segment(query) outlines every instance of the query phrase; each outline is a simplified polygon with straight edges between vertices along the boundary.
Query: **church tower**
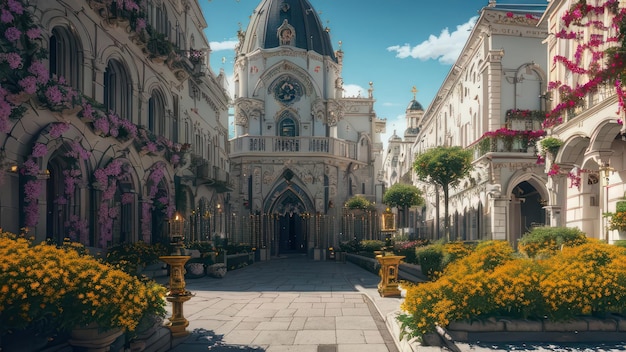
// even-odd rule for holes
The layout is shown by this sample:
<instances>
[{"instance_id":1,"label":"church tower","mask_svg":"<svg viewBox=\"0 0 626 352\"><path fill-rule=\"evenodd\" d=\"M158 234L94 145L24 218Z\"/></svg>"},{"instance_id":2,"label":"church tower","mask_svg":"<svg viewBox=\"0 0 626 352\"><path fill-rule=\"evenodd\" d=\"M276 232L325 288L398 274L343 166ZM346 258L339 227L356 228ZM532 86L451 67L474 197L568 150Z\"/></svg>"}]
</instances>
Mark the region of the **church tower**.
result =
<instances>
[{"instance_id":1,"label":"church tower","mask_svg":"<svg viewBox=\"0 0 626 352\"><path fill-rule=\"evenodd\" d=\"M231 233L234 241L245 241L250 233L252 245L265 250L266 257L288 252L303 252L321 258L323 250L353 238L355 234L343 233L342 208L346 200L355 195L363 195L374 202L381 165L381 148L380 133L384 133L385 122L378 119L374 110L373 86L371 82L367 97L344 97L341 73L343 51L333 51L328 28L324 28L317 13L307 0L263 0L253 12L246 31L240 31L234 70L234 113L235 135L231 143L230 157L232 175L238 180L230 201L234 218L251 219L250 223L235 223Z\"/></svg>"}]
</instances>

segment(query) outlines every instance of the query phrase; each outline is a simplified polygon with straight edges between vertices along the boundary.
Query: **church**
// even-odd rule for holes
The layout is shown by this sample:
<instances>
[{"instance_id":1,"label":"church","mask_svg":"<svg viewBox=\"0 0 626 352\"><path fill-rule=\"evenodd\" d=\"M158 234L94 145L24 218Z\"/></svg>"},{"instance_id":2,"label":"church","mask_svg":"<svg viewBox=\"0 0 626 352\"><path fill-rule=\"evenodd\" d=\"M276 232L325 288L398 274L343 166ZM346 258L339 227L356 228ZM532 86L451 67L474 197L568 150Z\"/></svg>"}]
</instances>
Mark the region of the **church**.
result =
<instances>
[{"instance_id":1,"label":"church","mask_svg":"<svg viewBox=\"0 0 626 352\"><path fill-rule=\"evenodd\" d=\"M252 244L266 257L288 252L308 253L318 259L323 258L327 249L356 236L344 215L344 203L352 197L360 194L370 201L380 204L383 189L380 177L382 144L379 135L385 132L385 120L379 119L374 110L374 86L371 82L366 96L346 97L343 90L342 71L343 50L333 50L328 27L324 28L315 10L307 0L263 0L253 12L247 29L239 33L234 72L234 113L235 135L230 142L231 175L235 183L230 198L233 217L245 219L235 223L231 232L232 240L237 241L252 233ZM372 222L368 234L358 234L359 239L378 238ZM375 221L375 213L369 217Z\"/></svg>"}]
</instances>

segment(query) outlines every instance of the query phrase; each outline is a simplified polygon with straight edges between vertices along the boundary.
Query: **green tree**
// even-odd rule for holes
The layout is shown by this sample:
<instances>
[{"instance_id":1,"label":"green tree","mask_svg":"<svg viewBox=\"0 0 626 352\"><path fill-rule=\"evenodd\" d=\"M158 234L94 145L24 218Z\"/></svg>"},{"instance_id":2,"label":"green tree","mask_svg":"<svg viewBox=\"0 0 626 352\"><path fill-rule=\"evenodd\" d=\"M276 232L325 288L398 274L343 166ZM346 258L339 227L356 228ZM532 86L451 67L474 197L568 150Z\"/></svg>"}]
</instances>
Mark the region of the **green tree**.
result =
<instances>
[{"instance_id":1,"label":"green tree","mask_svg":"<svg viewBox=\"0 0 626 352\"><path fill-rule=\"evenodd\" d=\"M353 210L356 209L362 209L364 210L373 208L372 207L372 203L363 196L359 195L356 195L349 199L345 204L346 208Z\"/></svg>"},{"instance_id":2,"label":"green tree","mask_svg":"<svg viewBox=\"0 0 626 352\"><path fill-rule=\"evenodd\" d=\"M449 201L449 190L451 186L455 186L463 177L467 176L472 168L472 156L471 151L457 146L449 147L440 146L428 150L417 156L413 166L415 172L420 180L428 182L432 182L442 187L444 195L444 232L446 240L450 241Z\"/></svg>"},{"instance_id":3,"label":"green tree","mask_svg":"<svg viewBox=\"0 0 626 352\"><path fill-rule=\"evenodd\" d=\"M400 183L396 183L386 190L382 202L391 207L395 207L403 209L404 220L404 224L406 227L408 212L408 208L412 206L420 206L424 204L424 201L421 190L412 185Z\"/></svg>"}]
</instances>

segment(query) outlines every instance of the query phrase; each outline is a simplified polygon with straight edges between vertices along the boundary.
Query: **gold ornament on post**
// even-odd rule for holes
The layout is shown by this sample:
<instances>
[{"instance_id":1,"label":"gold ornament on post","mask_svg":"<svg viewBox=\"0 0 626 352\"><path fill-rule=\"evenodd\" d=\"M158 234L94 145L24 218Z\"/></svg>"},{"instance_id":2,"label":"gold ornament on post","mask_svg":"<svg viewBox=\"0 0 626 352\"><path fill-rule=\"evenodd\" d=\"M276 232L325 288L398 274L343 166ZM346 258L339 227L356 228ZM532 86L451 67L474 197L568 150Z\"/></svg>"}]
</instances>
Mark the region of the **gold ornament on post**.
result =
<instances>
[{"instance_id":1,"label":"gold ornament on post","mask_svg":"<svg viewBox=\"0 0 626 352\"><path fill-rule=\"evenodd\" d=\"M177 212L170 221L170 237L171 243L174 247L174 251L172 255L158 257L170 266L170 271L169 290L166 297L167 301L172 303L172 314L167 325L171 332L173 337L184 337L190 333L185 328L190 324L183 314L183 303L189 300L194 295L185 289L186 284L184 278L185 270L184 265L191 257L185 254L183 246L184 234L184 217Z\"/></svg>"}]
</instances>

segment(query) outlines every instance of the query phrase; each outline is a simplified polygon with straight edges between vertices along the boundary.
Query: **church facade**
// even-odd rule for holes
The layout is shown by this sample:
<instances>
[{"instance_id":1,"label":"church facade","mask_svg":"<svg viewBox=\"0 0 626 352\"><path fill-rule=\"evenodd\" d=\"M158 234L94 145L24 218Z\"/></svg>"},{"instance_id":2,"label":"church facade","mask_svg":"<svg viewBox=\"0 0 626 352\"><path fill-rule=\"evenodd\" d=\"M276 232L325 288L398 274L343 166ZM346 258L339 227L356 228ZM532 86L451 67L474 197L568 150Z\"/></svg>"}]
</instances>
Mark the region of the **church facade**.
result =
<instances>
[{"instance_id":1,"label":"church facade","mask_svg":"<svg viewBox=\"0 0 626 352\"><path fill-rule=\"evenodd\" d=\"M342 50L333 50L328 29L323 27L315 10L307 0L263 0L253 13L247 29L240 32L234 71L234 113L235 135L230 142L230 159L234 183L230 201L234 221L231 237L235 242L250 236L252 244L266 257L288 252L303 252L322 258L324 250L357 236L345 222L343 205L351 196L362 195L370 201L379 203L382 196L380 133L384 133L385 121L378 118L374 110L373 83L365 96L345 97L342 88ZM374 223L366 234L357 234L360 239L375 236ZM370 214L371 222L376 219L375 214Z\"/></svg>"}]
</instances>

